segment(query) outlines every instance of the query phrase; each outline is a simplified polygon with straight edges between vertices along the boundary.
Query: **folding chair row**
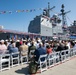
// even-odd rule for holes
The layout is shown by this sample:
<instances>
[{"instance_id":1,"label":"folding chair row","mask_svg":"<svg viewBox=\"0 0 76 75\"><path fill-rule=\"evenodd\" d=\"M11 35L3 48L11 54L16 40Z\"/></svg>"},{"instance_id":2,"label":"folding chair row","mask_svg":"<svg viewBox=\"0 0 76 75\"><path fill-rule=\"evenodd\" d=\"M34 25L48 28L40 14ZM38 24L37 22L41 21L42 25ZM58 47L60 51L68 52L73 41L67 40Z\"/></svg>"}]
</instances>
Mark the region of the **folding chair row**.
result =
<instances>
[{"instance_id":1,"label":"folding chair row","mask_svg":"<svg viewBox=\"0 0 76 75\"><path fill-rule=\"evenodd\" d=\"M24 55L22 55L18 52L14 53L11 53L11 57L12 67L20 64L20 63L23 64L28 63L28 57L27 53ZM27 52L27 51L26 50L26 52Z\"/></svg>"},{"instance_id":2,"label":"folding chair row","mask_svg":"<svg viewBox=\"0 0 76 75\"><path fill-rule=\"evenodd\" d=\"M63 61L67 60L71 57L76 56L76 48L72 48L70 49L61 51L60 53L61 55L61 61Z\"/></svg>"},{"instance_id":3,"label":"folding chair row","mask_svg":"<svg viewBox=\"0 0 76 75\"><path fill-rule=\"evenodd\" d=\"M7 69L10 69L10 67L13 67L20 64L21 62L21 64L28 63L28 55L21 56L19 52L15 52L17 53L5 54L1 54L0 57L0 71Z\"/></svg>"},{"instance_id":4,"label":"folding chair row","mask_svg":"<svg viewBox=\"0 0 76 75\"><path fill-rule=\"evenodd\" d=\"M55 64L59 62L60 58L60 52L55 52L48 55L46 54L44 55L40 55L38 62L39 66L41 72L45 70L47 70L48 66L49 66L49 67L54 65Z\"/></svg>"},{"instance_id":5,"label":"folding chair row","mask_svg":"<svg viewBox=\"0 0 76 75\"><path fill-rule=\"evenodd\" d=\"M70 58L70 53L72 52L68 49L69 50L64 50L60 52L61 51L57 52L54 52L48 55L47 54L43 55L40 55L39 59L37 63L39 64L40 70L41 72L45 70L47 70L47 68L55 65L56 64L60 63L62 60L62 62ZM76 50L73 50L73 54L76 55Z\"/></svg>"},{"instance_id":6,"label":"folding chair row","mask_svg":"<svg viewBox=\"0 0 76 75\"><path fill-rule=\"evenodd\" d=\"M49 68L50 67L53 66L58 63L60 62L60 52L54 52L50 54L49 54L47 59L48 63Z\"/></svg>"}]
</instances>

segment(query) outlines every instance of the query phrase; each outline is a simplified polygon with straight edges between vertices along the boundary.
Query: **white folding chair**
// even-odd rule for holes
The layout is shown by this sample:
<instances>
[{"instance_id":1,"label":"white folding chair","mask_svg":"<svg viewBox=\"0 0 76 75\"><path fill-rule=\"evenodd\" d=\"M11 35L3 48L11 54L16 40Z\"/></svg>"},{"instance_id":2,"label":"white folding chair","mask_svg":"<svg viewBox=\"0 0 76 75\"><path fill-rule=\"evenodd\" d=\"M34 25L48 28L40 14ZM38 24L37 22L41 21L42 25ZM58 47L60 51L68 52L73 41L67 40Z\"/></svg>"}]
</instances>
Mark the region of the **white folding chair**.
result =
<instances>
[{"instance_id":1,"label":"white folding chair","mask_svg":"<svg viewBox=\"0 0 76 75\"><path fill-rule=\"evenodd\" d=\"M56 52L54 52L54 58L53 56L54 60L55 65L56 64L60 62L60 51Z\"/></svg>"},{"instance_id":2,"label":"white folding chair","mask_svg":"<svg viewBox=\"0 0 76 75\"><path fill-rule=\"evenodd\" d=\"M54 57L54 53L50 53L47 57L47 63L49 67L54 66L54 61L55 61Z\"/></svg>"},{"instance_id":3,"label":"white folding chair","mask_svg":"<svg viewBox=\"0 0 76 75\"><path fill-rule=\"evenodd\" d=\"M35 50L30 50L29 56L31 59L34 55Z\"/></svg>"},{"instance_id":4,"label":"white folding chair","mask_svg":"<svg viewBox=\"0 0 76 75\"><path fill-rule=\"evenodd\" d=\"M76 56L76 48L73 48L73 56Z\"/></svg>"},{"instance_id":5,"label":"white folding chair","mask_svg":"<svg viewBox=\"0 0 76 75\"><path fill-rule=\"evenodd\" d=\"M65 58L67 61L70 57L70 50L68 49L69 50L65 50Z\"/></svg>"},{"instance_id":6,"label":"white folding chair","mask_svg":"<svg viewBox=\"0 0 76 75\"><path fill-rule=\"evenodd\" d=\"M66 58L66 50L62 50L60 53L61 61L64 62Z\"/></svg>"},{"instance_id":7,"label":"white folding chair","mask_svg":"<svg viewBox=\"0 0 76 75\"><path fill-rule=\"evenodd\" d=\"M18 65L19 65L19 52L14 52L16 53L11 53L11 61L12 67Z\"/></svg>"},{"instance_id":8,"label":"white folding chair","mask_svg":"<svg viewBox=\"0 0 76 75\"><path fill-rule=\"evenodd\" d=\"M3 54L1 55L0 56L0 71L2 71L6 69L10 69L10 54Z\"/></svg>"},{"instance_id":9,"label":"white folding chair","mask_svg":"<svg viewBox=\"0 0 76 75\"><path fill-rule=\"evenodd\" d=\"M47 54L43 55L40 55L38 62L40 68L40 72L45 71L43 70L47 70Z\"/></svg>"},{"instance_id":10,"label":"white folding chair","mask_svg":"<svg viewBox=\"0 0 76 75\"><path fill-rule=\"evenodd\" d=\"M20 57L21 61L20 59L21 63L22 64L28 63L28 50L24 51L21 51ZM23 53L27 53L24 55L22 55Z\"/></svg>"},{"instance_id":11,"label":"white folding chair","mask_svg":"<svg viewBox=\"0 0 76 75\"><path fill-rule=\"evenodd\" d=\"M70 57L73 57L73 48L71 48L70 51Z\"/></svg>"}]
</instances>

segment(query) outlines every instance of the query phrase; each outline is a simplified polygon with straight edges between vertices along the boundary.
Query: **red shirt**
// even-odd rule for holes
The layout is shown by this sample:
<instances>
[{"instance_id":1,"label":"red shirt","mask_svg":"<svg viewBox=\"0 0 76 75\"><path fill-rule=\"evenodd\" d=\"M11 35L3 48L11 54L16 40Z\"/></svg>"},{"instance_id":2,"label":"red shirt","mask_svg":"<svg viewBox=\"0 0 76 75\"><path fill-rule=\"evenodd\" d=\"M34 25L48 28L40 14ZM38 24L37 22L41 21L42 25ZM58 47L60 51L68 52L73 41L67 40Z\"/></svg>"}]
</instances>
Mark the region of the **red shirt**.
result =
<instances>
[{"instance_id":1,"label":"red shirt","mask_svg":"<svg viewBox=\"0 0 76 75\"><path fill-rule=\"evenodd\" d=\"M52 52L52 48L47 49L49 48L45 49L47 50L47 54L53 53Z\"/></svg>"}]
</instances>

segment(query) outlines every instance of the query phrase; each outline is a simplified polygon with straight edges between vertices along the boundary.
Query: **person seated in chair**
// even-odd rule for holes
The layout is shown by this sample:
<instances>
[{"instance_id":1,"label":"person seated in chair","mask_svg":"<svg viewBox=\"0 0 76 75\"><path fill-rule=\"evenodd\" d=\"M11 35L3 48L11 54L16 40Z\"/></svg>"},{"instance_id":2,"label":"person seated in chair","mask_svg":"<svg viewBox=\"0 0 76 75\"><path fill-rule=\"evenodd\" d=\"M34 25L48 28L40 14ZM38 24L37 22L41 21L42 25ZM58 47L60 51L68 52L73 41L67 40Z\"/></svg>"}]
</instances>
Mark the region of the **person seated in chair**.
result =
<instances>
[{"instance_id":1,"label":"person seated in chair","mask_svg":"<svg viewBox=\"0 0 76 75\"><path fill-rule=\"evenodd\" d=\"M19 52L18 48L17 48L15 43L12 43L12 46L9 51L10 54L14 53ZM13 57L17 57L18 55L19 54L14 54Z\"/></svg>"},{"instance_id":2,"label":"person seated in chair","mask_svg":"<svg viewBox=\"0 0 76 75\"><path fill-rule=\"evenodd\" d=\"M13 53L18 52L18 48L17 48L15 43L12 43L12 47L10 48L9 53Z\"/></svg>"},{"instance_id":3,"label":"person seated in chair","mask_svg":"<svg viewBox=\"0 0 76 75\"><path fill-rule=\"evenodd\" d=\"M47 54L53 53L52 52L52 47L51 49L50 45L48 45L46 46Z\"/></svg>"},{"instance_id":4,"label":"person seated in chair","mask_svg":"<svg viewBox=\"0 0 76 75\"><path fill-rule=\"evenodd\" d=\"M29 46L25 43L28 41L24 40L23 39L23 43L19 48L20 54L23 56L27 55L28 47Z\"/></svg>"},{"instance_id":5,"label":"person seated in chair","mask_svg":"<svg viewBox=\"0 0 76 75\"><path fill-rule=\"evenodd\" d=\"M0 54L5 54L7 51L7 47L4 43L4 40L1 40L0 43Z\"/></svg>"},{"instance_id":6,"label":"person seated in chair","mask_svg":"<svg viewBox=\"0 0 76 75\"><path fill-rule=\"evenodd\" d=\"M43 48L43 44L41 42L39 45L39 48L36 49L34 53L35 57L35 61L38 61L41 54L42 55L47 54L46 49ZM42 60L44 60L43 58Z\"/></svg>"}]
</instances>

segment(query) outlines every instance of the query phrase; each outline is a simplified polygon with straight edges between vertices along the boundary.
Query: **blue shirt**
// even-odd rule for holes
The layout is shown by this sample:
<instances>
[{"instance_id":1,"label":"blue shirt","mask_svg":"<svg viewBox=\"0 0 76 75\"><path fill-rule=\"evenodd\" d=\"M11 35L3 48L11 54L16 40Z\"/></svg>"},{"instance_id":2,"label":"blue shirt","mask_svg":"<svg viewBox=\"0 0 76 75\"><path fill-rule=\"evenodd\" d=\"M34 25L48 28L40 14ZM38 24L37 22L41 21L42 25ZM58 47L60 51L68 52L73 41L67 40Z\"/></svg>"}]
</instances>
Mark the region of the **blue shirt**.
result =
<instances>
[{"instance_id":1,"label":"blue shirt","mask_svg":"<svg viewBox=\"0 0 76 75\"><path fill-rule=\"evenodd\" d=\"M18 48L16 47L11 47L9 51L9 53L13 53L18 52ZM13 57L17 57L18 55L19 54L14 54Z\"/></svg>"},{"instance_id":2,"label":"blue shirt","mask_svg":"<svg viewBox=\"0 0 76 75\"><path fill-rule=\"evenodd\" d=\"M8 50L10 50L12 48L12 44L9 44L8 46Z\"/></svg>"},{"instance_id":3,"label":"blue shirt","mask_svg":"<svg viewBox=\"0 0 76 75\"><path fill-rule=\"evenodd\" d=\"M9 51L9 53L13 53L18 52L18 48L16 47L11 47Z\"/></svg>"},{"instance_id":4,"label":"blue shirt","mask_svg":"<svg viewBox=\"0 0 76 75\"><path fill-rule=\"evenodd\" d=\"M37 62L39 58L41 54L42 55L46 54L46 49L45 49L41 47L37 49L36 49L34 54L36 55L35 59Z\"/></svg>"}]
</instances>

